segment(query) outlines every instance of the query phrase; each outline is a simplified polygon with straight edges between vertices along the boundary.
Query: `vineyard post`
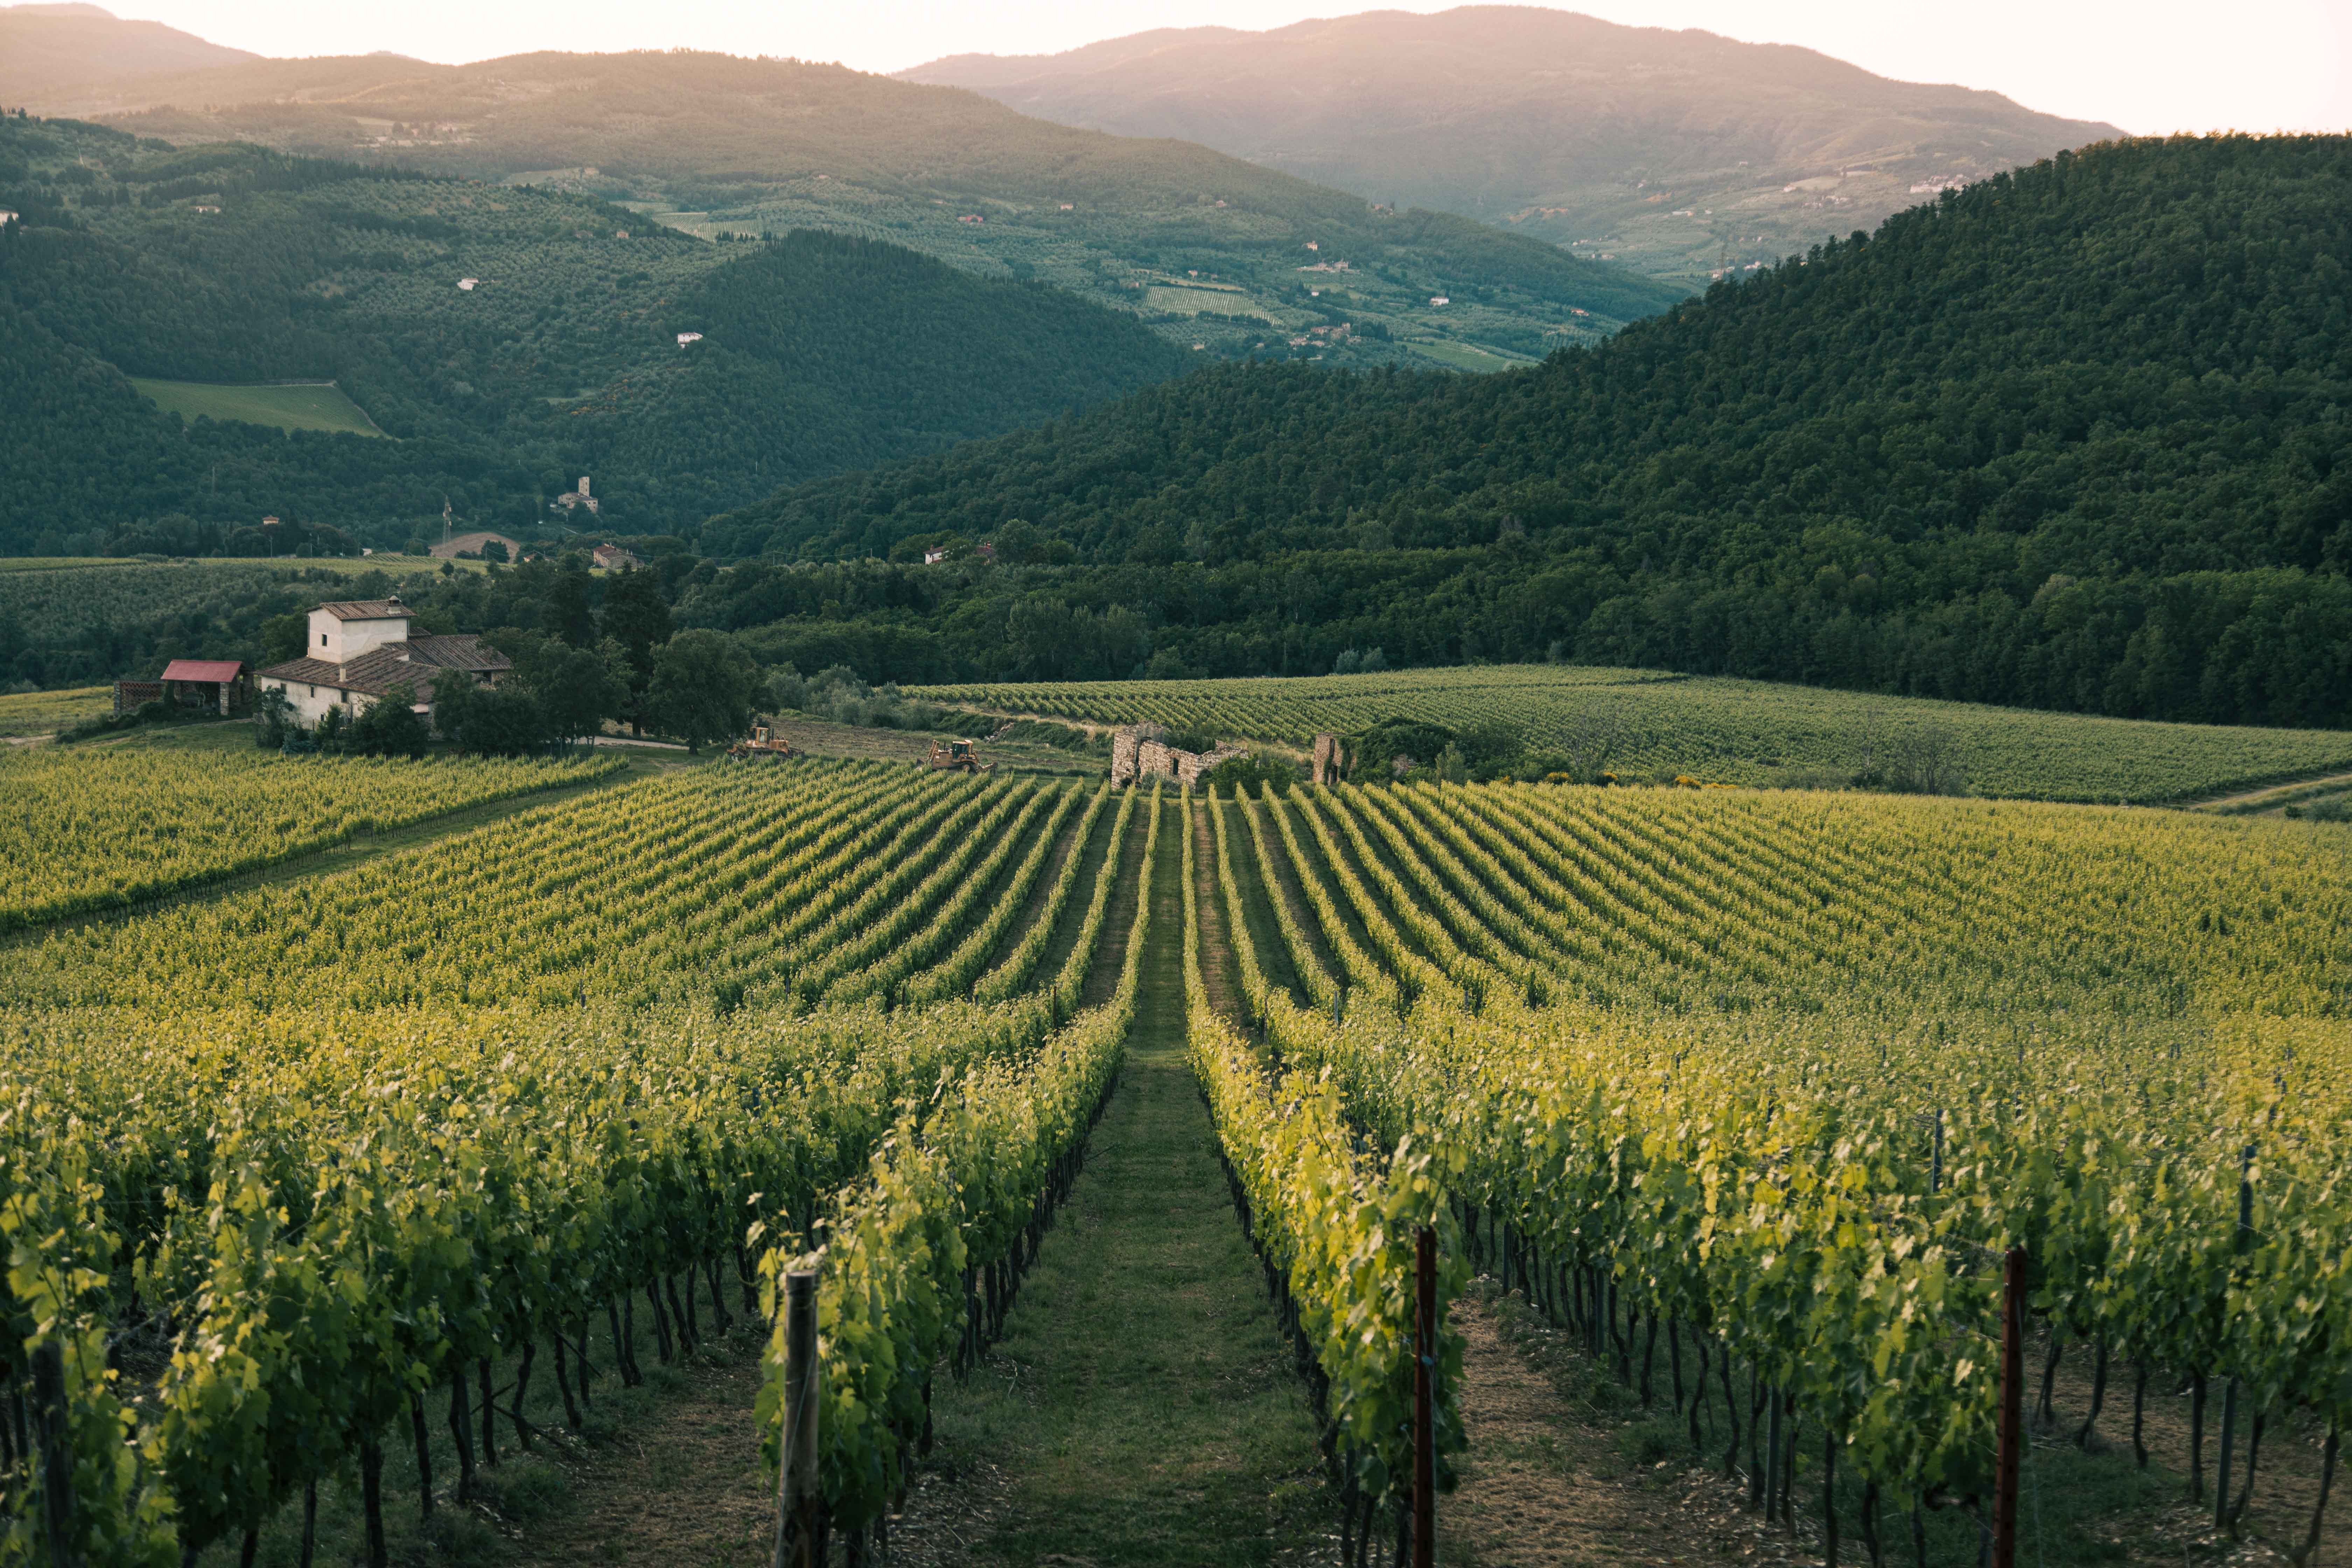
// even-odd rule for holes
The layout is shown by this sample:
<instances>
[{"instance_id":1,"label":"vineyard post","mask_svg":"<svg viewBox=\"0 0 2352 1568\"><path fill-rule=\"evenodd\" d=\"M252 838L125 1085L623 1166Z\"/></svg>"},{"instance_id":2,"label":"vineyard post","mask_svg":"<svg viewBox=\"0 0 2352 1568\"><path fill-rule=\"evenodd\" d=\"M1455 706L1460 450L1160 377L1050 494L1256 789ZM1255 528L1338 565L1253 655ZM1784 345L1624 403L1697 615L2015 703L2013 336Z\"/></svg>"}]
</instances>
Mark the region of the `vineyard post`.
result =
<instances>
[{"instance_id":1,"label":"vineyard post","mask_svg":"<svg viewBox=\"0 0 2352 1568\"><path fill-rule=\"evenodd\" d=\"M785 1397L779 1479L779 1502L774 1568L816 1568L818 1515L822 1494L817 1473L818 1368L816 1364L816 1272L802 1268L786 1274L786 1340Z\"/></svg>"},{"instance_id":2,"label":"vineyard post","mask_svg":"<svg viewBox=\"0 0 2352 1568\"><path fill-rule=\"evenodd\" d=\"M2028 1256L2021 1246L2008 1251L2005 1282L1994 1523L1990 1568L2015 1568L2023 1388L2024 1383L2023 1318Z\"/></svg>"},{"instance_id":3,"label":"vineyard post","mask_svg":"<svg viewBox=\"0 0 2352 1568\"><path fill-rule=\"evenodd\" d=\"M1438 1344L1436 1316L1436 1237L1434 1229L1425 1226L1419 1229L1417 1241L1415 1394L1412 1549L1414 1568L1435 1568L1434 1539L1435 1449L1433 1387Z\"/></svg>"},{"instance_id":4,"label":"vineyard post","mask_svg":"<svg viewBox=\"0 0 2352 1568\"><path fill-rule=\"evenodd\" d=\"M40 1452L40 1485L43 1497L43 1522L51 1563L58 1568L74 1568L80 1563L74 1519L73 1461L62 1345L52 1338L35 1349L31 1357L34 1405L37 1416L37 1436Z\"/></svg>"}]
</instances>

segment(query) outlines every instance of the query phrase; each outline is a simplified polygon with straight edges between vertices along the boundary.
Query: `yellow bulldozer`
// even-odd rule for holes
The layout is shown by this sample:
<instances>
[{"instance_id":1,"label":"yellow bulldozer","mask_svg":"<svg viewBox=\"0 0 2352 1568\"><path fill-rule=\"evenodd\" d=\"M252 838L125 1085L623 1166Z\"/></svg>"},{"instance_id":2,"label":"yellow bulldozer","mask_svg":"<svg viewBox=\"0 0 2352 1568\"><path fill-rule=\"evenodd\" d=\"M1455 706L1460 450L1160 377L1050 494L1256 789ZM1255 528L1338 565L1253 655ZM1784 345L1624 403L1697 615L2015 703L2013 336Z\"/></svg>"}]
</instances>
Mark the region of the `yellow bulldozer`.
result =
<instances>
[{"instance_id":1,"label":"yellow bulldozer","mask_svg":"<svg viewBox=\"0 0 2352 1568\"><path fill-rule=\"evenodd\" d=\"M728 749L727 757L736 761L786 760L796 754L780 727L771 720L755 724L751 738L738 742Z\"/></svg>"},{"instance_id":2,"label":"yellow bulldozer","mask_svg":"<svg viewBox=\"0 0 2352 1568\"><path fill-rule=\"evenodd\" d=\"M933 742L929 757L929 766L935 771L952 771L976 774L993 773L995 763L984 763L979 758L975 743L970 740L952 740L944 743Z\"/></svg>"}]
</instances>

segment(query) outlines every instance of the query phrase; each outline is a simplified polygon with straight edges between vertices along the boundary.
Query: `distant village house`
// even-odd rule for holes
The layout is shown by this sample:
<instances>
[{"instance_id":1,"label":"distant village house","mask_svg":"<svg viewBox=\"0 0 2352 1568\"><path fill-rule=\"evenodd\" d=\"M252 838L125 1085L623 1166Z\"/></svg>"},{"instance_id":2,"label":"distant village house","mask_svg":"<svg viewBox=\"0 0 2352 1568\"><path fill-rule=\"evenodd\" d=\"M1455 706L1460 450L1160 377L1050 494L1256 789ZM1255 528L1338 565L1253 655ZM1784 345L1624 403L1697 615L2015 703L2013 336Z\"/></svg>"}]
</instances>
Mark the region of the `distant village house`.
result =
<instances>
[{"instance_id":1,"label":"distant village house","mask_svg":"<svg viewBox=\"0 0 2352 1568\"><path fill-rule=\"evenodd\" d=\"M593 566L608 570L637 570L645 563L630 551L613 543L597 545L590 553Z\"/></svg>"},{"instance_id":2,"label":"distant village house","mask_svg":"<svg viewBox=\"0 0 2352 1568\"><path fill-rule=\"evenodd\" d=\"M305 655L259 671L260 689L283 691L299 722L313 726L331 708L341 707L353 718L400 685L409 687L416 713L430 714L436 682L448 671L462 672L482 686L494 685L512 668L510 661L472 635L411 634L412 611L396 596L381 601L327 602L310 613Z\"/></svg>"},{"instance_id":3,"label":"distant village house","mask_svg":"<svg viewBox=\"0 0 2352 1568\"><path fill-rule=\"evenodd\" d=\"M677 346L683 348L693 342L702 341L704 334L698 331L682 331L676 334Z\"/></svg>"},{"instance_id":4,"label":"distant village house","mask_svg":"<svg viewBox=\"0 0 2352 1568\"><path fill-rule=\"evenodd\" d=\"M592 495L590 488L590 476L580 476L576 489L557 496L551 504L562 508L568 512L583 506L592 514L599 511L599 502Z\"/></svg>"}]
</instances>

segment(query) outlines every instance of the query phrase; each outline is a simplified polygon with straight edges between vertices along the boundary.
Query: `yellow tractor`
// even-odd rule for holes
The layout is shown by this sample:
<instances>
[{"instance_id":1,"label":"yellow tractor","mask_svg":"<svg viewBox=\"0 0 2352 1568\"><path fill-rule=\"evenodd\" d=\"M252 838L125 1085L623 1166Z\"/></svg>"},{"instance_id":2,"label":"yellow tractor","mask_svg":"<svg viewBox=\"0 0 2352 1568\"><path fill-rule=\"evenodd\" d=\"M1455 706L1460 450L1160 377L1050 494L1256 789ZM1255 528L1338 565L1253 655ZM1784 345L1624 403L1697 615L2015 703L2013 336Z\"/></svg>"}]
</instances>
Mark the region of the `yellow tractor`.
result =
<instances>
[{"instance_id":1,"label":"yellow tractor","mask_svg":"<svg viewBox=\"0 0 2352 1568\"><path fill-rule=\"evenodd\" d=\"M992 773L996 765L992 763L982 763L978 756L975 743L970 740L952 740L943 744L937 742L932 742L929 758L929 766L935 771L953 771L977 774Z\"/></svg>"},{"instance_id":2,"label":"yellow tractor","mask_svg":"<svg viewBox=\"0 0 2352 1568\"><path fill-rule=\"evenodd\" d=\"M769 760L781 761L790 758L796 753L774 721L763 721L754 726L751 739L737 742L726 753L729 758L740 761Z\"/></svg>"}]
</instances>

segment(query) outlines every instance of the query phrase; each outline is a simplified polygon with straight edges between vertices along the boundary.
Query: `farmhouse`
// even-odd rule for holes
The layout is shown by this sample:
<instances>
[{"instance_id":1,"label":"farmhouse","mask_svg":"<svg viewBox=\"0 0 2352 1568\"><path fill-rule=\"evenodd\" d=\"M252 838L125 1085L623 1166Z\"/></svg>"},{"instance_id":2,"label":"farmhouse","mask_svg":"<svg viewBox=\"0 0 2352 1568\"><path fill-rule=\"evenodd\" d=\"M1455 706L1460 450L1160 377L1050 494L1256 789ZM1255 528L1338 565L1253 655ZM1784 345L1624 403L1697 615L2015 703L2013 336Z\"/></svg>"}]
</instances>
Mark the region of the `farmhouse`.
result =
<instances>
[{"instance_id":1,"label":"farmhouse","mask_svg":"<svg viewBox=\"0 0 2352 1568\"><path fill-rule=\"evenodd\" d=\"M512 668L510 661L470 635L410 634L412 613L397 596L379 601L330 602L310 613L305 656L259 671L261 690L283 690L299 721L313 725L329 709L340 706L355 715L398 686L406 684L414 694L416 712L430 713L436 681L446 671L463 671L482 685L493 685Z\"/></svg>"},{"instance_id":2,"label":"farmhouse","mask_svg":"<svg viewBox=\"0 0 2352 1568\"><path fill-rule=\"evenodd\" d=\"M579 479L576 489L557 496L551 505L562 507L568 513L576 508L584 506L592 514L600 511L599 501L592 495L590 477L583 475Z\"/></svg>"},{"instance_id":3,"label":"farmhouse","mask_svg":"<svg viewBox=\"0 0 2352 1568\"><path fill-rule=\"evenodd\" d=\"M492 531L474 531L458 535L429 548L429 554L438 558L446 559L480 557L484 545L490 542L499 543L505 548L509 562L521 559L521 548L515 539Z\"/></svg>"},{"instance_id":4,"label":"farmhouse","mask_svg":"<svg viewBox=\"0 0 2352 1568\"><path fill-rule=\"evenodd\" d=\"M595 547L591 552L591 561L595 567L610 570L634 570L642 567L643 562L631 552L623 547L608 542Z\"/></svg>"}]
</instances>

